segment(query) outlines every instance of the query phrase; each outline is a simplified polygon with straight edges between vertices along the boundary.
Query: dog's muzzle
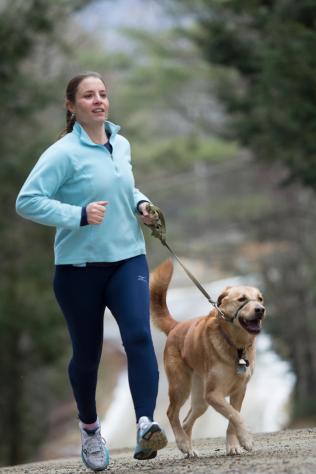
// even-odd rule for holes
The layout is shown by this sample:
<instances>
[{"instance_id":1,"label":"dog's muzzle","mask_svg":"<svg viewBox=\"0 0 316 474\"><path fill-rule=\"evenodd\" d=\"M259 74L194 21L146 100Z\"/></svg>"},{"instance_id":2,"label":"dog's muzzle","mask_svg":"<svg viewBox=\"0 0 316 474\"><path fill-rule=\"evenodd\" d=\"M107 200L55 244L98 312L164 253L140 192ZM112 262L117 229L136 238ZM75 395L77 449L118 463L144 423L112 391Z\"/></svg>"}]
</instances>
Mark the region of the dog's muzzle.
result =
<instances>
[{"instance_id":1,"label":"dog's muzzle","mask_svg":"<svg viewBox=\"0 0 316 474\"><path fill-rule=\"evenodd\" d=\"M240 315L238 319L242 327L250 333L255 334L256 334L260 333L262 326L262 320L264 316L265 312L265 308L260 304L258 303L254 310L254 316L251 318L244 318ZM245 307L247 305L243 304L241 308L239 308L236 314L236 318L237 317L241 309ZM254 300L249 300L245 304L249 304L247 303Z\"/></svg>"}]
</instances>

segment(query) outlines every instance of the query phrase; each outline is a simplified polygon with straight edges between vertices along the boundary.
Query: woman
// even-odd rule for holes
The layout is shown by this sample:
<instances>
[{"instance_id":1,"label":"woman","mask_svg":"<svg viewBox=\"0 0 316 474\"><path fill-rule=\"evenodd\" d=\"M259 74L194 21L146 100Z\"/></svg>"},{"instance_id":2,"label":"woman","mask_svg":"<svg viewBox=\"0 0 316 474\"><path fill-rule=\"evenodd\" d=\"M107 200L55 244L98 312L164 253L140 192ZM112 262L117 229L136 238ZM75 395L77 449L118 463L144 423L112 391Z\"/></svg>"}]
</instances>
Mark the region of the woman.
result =
<instances>
[{"instance_id":1,"label":"woman","mask_svg":"<svg viewBox=\"0 0 316 474\"><path fill-rule=\"evenodd\" d=\"M69 376L78 409L79 423L82 441L82 458L86 466L94 470L104 470L109 463L109 454L105 442L101 436L95 401L97 374L103 344L103 317L106 306L110 309L118 324L127 356L129 383L137 420L137 441L134 457L141 460L154 458L159 450L167 444L165 433L153 419L158 387L158 369L150 332L148 272L143 235L136 215L139 214L143 223L152 224L152 218L146 209L149 199L135 188L131 164L129 141L118 134L120 127L106 120L109 108L106 86L101 76L96 73L86 73L74 77L69 83L66 91L67 125L63 137L45 151L29 175L18 196L16 206L18 214L41 224L56 226L54 291L66 321L72 343L73 353L69 366Z\"/></svg>"}]
</instances>

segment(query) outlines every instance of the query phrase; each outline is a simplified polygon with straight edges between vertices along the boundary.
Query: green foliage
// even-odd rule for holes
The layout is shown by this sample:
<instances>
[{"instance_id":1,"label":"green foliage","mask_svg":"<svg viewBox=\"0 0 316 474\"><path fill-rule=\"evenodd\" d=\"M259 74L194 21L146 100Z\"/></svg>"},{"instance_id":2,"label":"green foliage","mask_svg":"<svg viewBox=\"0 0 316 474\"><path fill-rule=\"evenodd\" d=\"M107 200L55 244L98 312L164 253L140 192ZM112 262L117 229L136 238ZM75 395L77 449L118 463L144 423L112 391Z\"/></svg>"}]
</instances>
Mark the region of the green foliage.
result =
<instances>
[{"instance_id":1,"label":"green foliage","mask_svg":"<svg viewBox=\"0 0 316 474\"><path fill-rule=\"evenodd\" d=\"M219 84L218 92L227 109L232 115L231 130L234 136L254 151L255 155L263 160L281 160L290 170L290 179L297 179L309 186L316 188L316 146L314 137L316 132L316 93L314 77L316 62L314 51L316 32L314 26L316 18L316 5L314 1L308 0L297 1L293 0L274 1L252 0L229 0L224 2L219 0L212 2L202 1L190 2L190 8L198 12L196 26L190 31L190 36L201 50L207 61L238 73L227 75L226 80Z\"/></svg>"},{"instance_id":2,"label":"green foliage","mask_svg":"<svg viewBox=\"0 0 316 474\"><path fill-rule=\"evenodd\" d=\"M137 157L137 164L142 166L142 173L151 168L153 162L168 172L178 172L181 170L191 169L194 163L219 163L223 161L235 158L238 151L236 144L213 138L203 138L188 134L188 135L162 139L158 141L154 139L150 145L138 144L134 147L134 152Z\"/></svg>"},{"instance_id":3,"label":"green foliage","mask_svg":"<svg viewBox=\"0 0 316 474\"><path fill-rule=\"evenodd\" d=\"M252 238L258 241L256 263L262 274L269 311L268 326L277 350L290 361L297 378L294 395L293 416L314 415L316 394L315 364L316 358L315 348L316 330L314 317L316 305L315 282L315 256L314 245L316 232L314 206L315 195L293 184L293 180L316 190L316 94L315 83L316 57L314 52L316 39L316 4L314 0L267 0L213 0L185 0L171 3L176 4L180 12L191 15L191 26L181 29L184 35L193 41L211 67L217 67L217 74L212 77L217 81L216 93L229 115L224 134L250 149L271 174L261 177L272 196L260 200L260 192L256 197L246 196L246 203L239 198L235 203L228 197L219 200L213 212L236 213L243 222ZM291 186L278 189L281 180Z\"/></svg>"},{"instance_id":4,"label":"green foliage","mask_svg":"<svg viewBox=\"0 0 316 474\"><path fill-rule=\"evenodd\" d=\"M214 115L220 115L219 106L209 99L210 81L213 72L202 59L196 48L184 41L177 32L166 32L156 37L147 32L128 30L126 33L137 54L126 55L121 54L110 63L113 69L109 77L110 97L114 105L115 115L124 126L124 131L128 136L144 143L151 143L153 138L163 139L168 138L173 134L179 138L195 134L198 141L203 135L209 137L215 135L213 131L215 122Z\"/></svg>"},{"instance_id":5,"label":"green foliage","mask_svg":"<svg viewBox=\"0 0 316 474\"><path fill-rule=\"evenodd\" d=\"M52 294L51 285L53 266L52 244L53 230L26 222L15 214L15 200L19 189L31 168L49 141L53 141L57 134L50 122L47 127L43 126L44 113L54 104L59 83L56 72L54 77L40 68L41 47L45 44L45 54L50 54L53 47L64 49L64 43L56 33L56 26L67 20L69 13L85 2L27 0L23 1L13 0L3 3L0 14L0 114L2 133L0 144L1 165L0 176L2 198L0 204L1 221L0 228L1 247L0 318L0 377L2 381L0 404L0 425L7 430L0 447L0 464L16 464L31 456L43 439L51 409L56 401L56 395L65 396L65 380L61 385L58 366L65 363L65 355L69 349L65 326Z\"/></svg>"},{"instance_id":6,"label":"green foliage","mask_svg":"<svg viewBox=\"0 0 316 474\"><path fill-rule=\"evenodd\" d=\"M220 218L224 215L234 215L236 219L243 221L255 219L259 215L262 217L271 211L273 204L272 200L264 193L254 195L253 193L243 196L239 196L238 200L233 196L219 196L217 200L213 198L209 205L212 206L212 214L213 218Z\"/></svg>"},{"instance_id":7,"label":"green foliage","mask_svg":"<svg viewBox=\"0 0 316 474\"><path fill-rule=\"evenodd\" d=\"M293 403L293 417L315 415L316 383L316 326L315 319L316 295L315 286L316 280L315 253L315 224L314 193L309 190L303 191L297 187L290 187L283 191L282 199L279 191L275 193L274 208L269 219L258 223L257 227L263 241L269 242L270 252L262 256L261 268L263 273L266 297L269 304L267 323L268 331L272 334L275 347L280 354L291 362L297 378Z\"/></svg>"}]
</instances>

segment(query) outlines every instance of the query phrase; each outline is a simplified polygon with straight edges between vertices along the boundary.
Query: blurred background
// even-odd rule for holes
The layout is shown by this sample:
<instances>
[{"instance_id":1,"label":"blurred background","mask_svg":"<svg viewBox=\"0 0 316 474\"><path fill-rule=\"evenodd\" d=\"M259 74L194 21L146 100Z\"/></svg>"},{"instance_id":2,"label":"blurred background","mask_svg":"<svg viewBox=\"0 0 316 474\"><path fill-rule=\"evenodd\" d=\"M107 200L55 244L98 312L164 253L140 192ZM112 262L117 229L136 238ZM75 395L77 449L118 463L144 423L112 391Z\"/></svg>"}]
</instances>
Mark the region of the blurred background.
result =
<instances>
[{"instance_id":1,"label":"blurred background","mask_svg":"<svg viewBox=\"0 0 316 474\"><path fill-rule=\"evenodd\" d=\"M121 125L123 134L132 143L133 165L137 186L164 210L167 221L168 241L215 298L228 282L257 284L264 291L268 313L264 333L258 337L258 361L255 375L249 385L244 410L246 421L254 431L270 431L316 424L316 214L315 199L316 177L316 60L315 49L316 0L226 0L164 0L0 0L0 107L1 129L0 152L0 233L1 239L0 316L0 426L5 432L0 444L0 466L79 454L79 439L75 409L67 378L67 369L70 347L64 321L52 293L54 230L25 221L15 214L15 200L22 183L44 149L57 139L65 121L64 92L68 80L82 70L96 70L103 74L108 85L111 105L109 120ZM125 355L112 316L106 313L103 357L99 372L98 403L103 432L112 447L132 446L135 438L134 414L127 385ZM208 303L177 266L168 299L170 308L177 320L209 312ZM169 439L173 439L165 413L167 406L167 390L162 361L164 336L153 330L161 377L157 417L168 429ZM226 421L210 409L197 424L194 437L224 435ZM150 268L168 257L166 251L145 229Z\"/></svg>"}]
</instances>

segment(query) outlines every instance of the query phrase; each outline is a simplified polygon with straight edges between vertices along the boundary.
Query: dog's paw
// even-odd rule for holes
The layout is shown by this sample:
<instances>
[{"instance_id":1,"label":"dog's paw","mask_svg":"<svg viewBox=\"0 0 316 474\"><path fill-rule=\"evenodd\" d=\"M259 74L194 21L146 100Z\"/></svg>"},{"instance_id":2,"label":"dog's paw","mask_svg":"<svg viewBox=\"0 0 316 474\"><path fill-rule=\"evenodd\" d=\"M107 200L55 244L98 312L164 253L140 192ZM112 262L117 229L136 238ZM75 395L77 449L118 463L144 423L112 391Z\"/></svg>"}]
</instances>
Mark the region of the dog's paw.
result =
<instances>
[{"instance_id":1,"label":"dog's paw","mask_svg":"<svg viewBox=\"0 0 316 474\"><path fill-rule=\"evenodd\" d=\"M231 434L227 436L226 445L226 454L229 455L238 455L243 453L242 448L239 442L237 437L233 434Z\"/></svg>"},{"instance_id":2,"label":"dog's paw","mask_svg":"<svg viewBox=\"0 0 316 474\"><path fill-rule=\"evenodd\" d=\"M199 457L199 453L195 450L191 449L186 453L184 454L186 454L185 457L188 458L195 458Z\"/></svg>"},{"instance_id":3,"label":"dog's paw","mask_svg":"<svg viewBox=\"0 0 316 474\"><path fill-rule=\"evenodd\" d=\"M238 433L238 438L241 445L244 449L248 451L252 451L253 447L253 439L251 434L245 430L241 430L243 431Z\"/></svg>"},{"instance_id":4,"label":"dog's paw","mask_svg":"<svg viewBox=\"0 0 316 474\"><path fill-rule=\"evenodd\" d=\"M182 440L184 441L177 442L178 447L183 454L185 454L186 459L187 458L191 458L198 457L198 455L197 451L193 450L191 444L191 443L186 440Z\"/></svg>"},{"instance_id":5,"label":"dog's paw","mask_svg":"<svg viewBox=\"0 0 316 474\"><path fill-rule=\"evenodd\" d=\"M226 448L226 454L231 456L238 455L242 454L242 448L239 443L237 443L233 445L227 445Z\"/></svg>"}]
</instances>

